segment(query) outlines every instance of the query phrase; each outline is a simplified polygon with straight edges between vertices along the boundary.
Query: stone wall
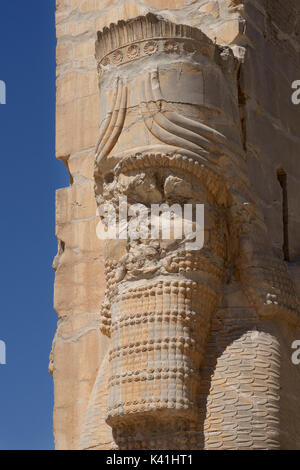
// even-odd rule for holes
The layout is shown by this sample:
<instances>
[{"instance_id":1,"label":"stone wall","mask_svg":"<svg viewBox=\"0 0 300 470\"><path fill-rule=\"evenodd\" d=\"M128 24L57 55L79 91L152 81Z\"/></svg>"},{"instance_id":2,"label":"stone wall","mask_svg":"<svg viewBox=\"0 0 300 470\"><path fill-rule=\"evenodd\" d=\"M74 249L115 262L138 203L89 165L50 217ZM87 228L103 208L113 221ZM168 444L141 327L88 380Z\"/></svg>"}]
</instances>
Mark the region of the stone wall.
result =
<instances>
[{"instance_id":1,"label":"stone wall","mask_svg":"<svg viewBox=\"0 0 300 470\"><path fill-rule=\"evenodd\" d=\"M281 168L286 174L287 205L288 219L286 222L288 249L286 256L290 260L287 264L296 284L300 287L300 193L300 163L299 159L300 143L300 108L291 102L291 85L300 75L300 3L296 0L261 1L249 0L244 2L243 16L246 22L245 36L238 43L246 47L246 55L241 75L241 92L243 100L245 140L250 178L261 205L270 234L270 241L279 257L283 255L282 189L278 183L277 171ZM277 333L284 345L282 361L281 444L282 448L300 448L299 435L299 409L295 392L299 383L299 367L293 366L288 356L291 342L299 336L299 331L285 328Z\"/></svg>"},{"instance_id":2,"label":"stone wall","mask_svg":"<svg viewBox=\"0 0 300 470\"><path fill-rule=\"evenodd\" d=\"M263 1L247 0L245 4L243 13L246 23L245 35L238 42L246 47L246 55L241 76L241 89L244 111L244 129L250 175L255 189L260 200L268 226L272 235L272 243L278 254L282 249L282 205L281 201L282 193L277 177L277 170L282 169L287 173L289 256L291 262L295 262L300 255L300 224L299 187L300 170L299 159L300 133L299 135L300 117L299 107L291 103L291 85L300 75L300 6L298 0L280 1Z\"/></svg>"},{"instance_id":3,"label":"stone wall","mask_svg":"<svg viewBox=\"0 0 300 470\"><path fill-rule=\"evenodd\" d=\"M56 155L66 166L70 174L70 187L58 190L56 198L58 254L54 261L56 272L54 305L58 315L58 326L51 355L50 368L53 373L55 390L54 429L56 449L107 448L112 444L111 429L104 423L105 385L99 382L106 380L108 339L99 331L98 317L105 290L105 283L101 241L96 236L97 219L93 175L94 156L99 130L99 95L95 46L97 34L104 26L151 12L158 13L171 21L198 27L217 44L230 44L238 58L244 57L239 76L240 113L250 178L270 233L270 241L278 258L283 256L283 240L282 189L278 181L277 170L284 170L287 176L289 263L290 270L300 289L300 220L299 187L300 109L291 103L291 83L300 77L299 51L300 47L300 22L298 0L247 0L194 1L190 0L57 0L56 24L57 30L57 130ZM297 425L296 400L293 383L287 379L283 396L282 447L300 448ZM292 341L300 337L300 331L288 326L283 329L275 323L276 335L284 346L285 353L283 365L284 377L288 377L290 371L299 381L300 371L289 362L289 348ZM252 310L246 299L233 284L226 293L218 313L234 311L237 318ZM94 385L97 375L99 384L96 394ZM289 421L293 421L293 432L289 426Z\"/></svg>"}]
</instances>

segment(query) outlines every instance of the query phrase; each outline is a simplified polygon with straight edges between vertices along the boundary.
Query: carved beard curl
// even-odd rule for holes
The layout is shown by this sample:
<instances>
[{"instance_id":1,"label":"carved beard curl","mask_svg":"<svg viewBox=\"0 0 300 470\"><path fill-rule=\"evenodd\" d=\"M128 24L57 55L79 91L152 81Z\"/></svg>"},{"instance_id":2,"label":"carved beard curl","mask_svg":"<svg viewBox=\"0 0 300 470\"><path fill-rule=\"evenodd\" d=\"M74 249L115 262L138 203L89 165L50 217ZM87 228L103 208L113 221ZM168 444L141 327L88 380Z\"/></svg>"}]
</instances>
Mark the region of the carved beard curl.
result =
<instances>
[{"instance_id":1,"label":"carved beard curl","mask_svg":"<svg viewBox=\"0 0 300 470\"><path fill-rule=\"evenodd\" d=\"M146 240L127 241L126 254L117 260L107 255L106 262L107 293L102 312L102 331L111 337L109 358L110 370L108 389L107 423L112 427L117 448L122 449L142 448L147 449L193 448L196 444L191 441L191 434L199 419L199 402L200 369L205 356L205 348L209 333L211 317L218 304L225 271L227 237L223 211L216 203L213 195L202 184L200 178L175 165L153 169L153 167L142 172L131 169L122 172L103 186L103 200L117 200L117 195L127 195L129 202L151 203L151 199L159 203L206 203L210 221L209 235L202 250L190 251L183 248L184 244L179 241L166 242L162 240ZM184 445L183 433L187 433Z\"/></svg>"}]
</instances>

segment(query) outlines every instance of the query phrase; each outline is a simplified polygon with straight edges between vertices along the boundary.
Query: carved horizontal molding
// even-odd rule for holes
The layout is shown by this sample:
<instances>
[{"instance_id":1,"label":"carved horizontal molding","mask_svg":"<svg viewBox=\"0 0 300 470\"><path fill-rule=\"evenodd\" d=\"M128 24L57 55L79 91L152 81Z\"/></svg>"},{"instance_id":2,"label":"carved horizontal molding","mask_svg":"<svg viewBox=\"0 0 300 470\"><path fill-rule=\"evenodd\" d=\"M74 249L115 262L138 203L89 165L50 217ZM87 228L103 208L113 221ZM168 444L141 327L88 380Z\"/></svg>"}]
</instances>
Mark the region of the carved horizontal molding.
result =
<instances>
[{"instance_id":1,"label":"carved horizontal molding","mask_svg":"<svg viewBox=\"0 0 300 470\"><path fill-rule=\"evenodd\" d=\"M169 323L173 322L174 323L179 322L182 324L190 322L194 318L196 314L195 312L189 309L182 311L173 311L159 312L157 315L156 312L152 312L141 314L137 314L127 315L119 320L117 324L116 321L111 330L113 332L120 330L129 326L139 325L153 323L158 324L167 322ZM121 348L111 349L111 352L119 351ZM211 303L215 300L215 296L208 301ZM142 347L146 346L144 344ZM172 342L169 343L172 344Z\"/></svg>"},{"instance_id":2,"label":"carved horizontal molding","mask_svg":"<svg viewBox=\"0 0 300 470\"><path fill-rule=\"evenodd\" d=\"M212 57L214 50L214 43L198 29L185 25L172 23L162 18L152 14L148 14L128 21L120 21L116 24L111 24L109 28L104 28L103 31L98 32L98 39L96 43L96 57L98 64L98 70L101 75L103 68L109 65L119 65L128 63L143 57L149 56L161 52L181 54L185 53L192 54L199 54Z\"/></svg>"},{"instance_id":3,"label":"carved horizontal molding","mask_svg":"<svg viewBox=\"0 0 300 470\"><path fill-rule=\"evenodd\" d=\"M103 57L103 58L98 64L98 72L100 77L104 71L106 66L111 65L124 65L144 57L163 52L181 55L185 53L205 56L211 58L213 54L213 50L212 46L198 44L193 40L186 38L168 38L164 39L160 38L154 38L153 40L139 41L133 44L129 44L121 48L115 50Z\"/></svg>"},{"instance_id":4,"label":"carved horizontal molding","mask_svg":"<svg viewBox=\"0 0 300 470\"><path fill-rule=\"evenodd\" d=\"M165 338L160 338L156 340L151 340L139 342L132 344L131 343L117 348L113 348L110 352L110 360L118 358L124 355L128 356L128 354L137 354L143 352L147 352L156 350L160 351L163 349L172 349L177 350L183 349L188 347L192 348L193 353L201 353L202 355L203 351L196 342L194 338L176 337L167 337ZM196 318L197 314L195 312L193 316L187 320L188 326L190 325L191 321L197 322L198 318ZM135 373L124 373L122 377L126 376L137 375L138 371ZM202 325L200 320L200 327L206 327L204 320ZM170 319L166 318L164 323L170 323ZM183 324L182 320L179 318L177 323ZM146 374L143 380L146 380L148 374ZM130 324L125 327L131 326Z\"/></svg>"},{"instance_id":5,"label":"carved horizontal molding","mask_svg":"<svg viewBox=\"0 0 300 470\"><path fill-rule=\"evenodd\" d=\"M122 375L118 374L112 375L109 379L110 385L114 386L123 383L151 380L175 378L179 378L178 379L186 377L197 380L197 376L199 371L190 367L184 365L181 367L171 367L155 369L146 370L141 370L125 371ZM190 348L190 344L186 343L182 341L183 346L188 345ZM182 399L182 401L188 403L188 399ZM171 401L175 401L175 397L174 399ZM159 402L159 399L155 400ZM140 402L144 402L141 399ZM111 408L117 408L117 406Z\"/></svg>"}]
</instances>

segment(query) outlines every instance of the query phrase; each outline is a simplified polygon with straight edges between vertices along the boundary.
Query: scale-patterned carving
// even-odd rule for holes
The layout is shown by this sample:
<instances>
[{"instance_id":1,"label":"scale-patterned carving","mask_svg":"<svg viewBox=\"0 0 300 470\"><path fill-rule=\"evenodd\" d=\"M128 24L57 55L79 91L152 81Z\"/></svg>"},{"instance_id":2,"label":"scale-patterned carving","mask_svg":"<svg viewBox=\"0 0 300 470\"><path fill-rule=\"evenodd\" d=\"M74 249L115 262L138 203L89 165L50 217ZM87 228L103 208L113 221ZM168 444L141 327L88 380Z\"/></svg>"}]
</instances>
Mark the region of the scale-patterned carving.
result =
<instances>
[{"instance_id":1,"label":"scale-patterned carving","mask_svg":"<svg viewBox=\"0 0 300 470\"><path fill-rule=\"evenodd\" d=\"M260 326L260 322L255 318L255 314L249 316L249 309L218 310L212 322L211 336L207 349L207 356L205 366L202 371L200 411L202 415L203 428L202 445L204 449L278 449L280 445L279 436L280 432L279 417L280 375L280 348L277 339L264 328Z\"/></svg>"}]
</instances>

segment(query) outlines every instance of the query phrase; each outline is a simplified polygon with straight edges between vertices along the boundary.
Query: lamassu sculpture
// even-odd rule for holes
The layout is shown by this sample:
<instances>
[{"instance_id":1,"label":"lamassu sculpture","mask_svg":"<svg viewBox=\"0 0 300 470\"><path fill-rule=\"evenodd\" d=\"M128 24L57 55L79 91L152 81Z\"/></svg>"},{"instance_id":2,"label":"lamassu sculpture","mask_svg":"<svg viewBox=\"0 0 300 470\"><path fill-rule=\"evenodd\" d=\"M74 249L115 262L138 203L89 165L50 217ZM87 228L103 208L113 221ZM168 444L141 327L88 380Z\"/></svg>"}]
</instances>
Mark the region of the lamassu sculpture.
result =
<instances>
[{"instance_id":1,"label":"lamassu sculpture","mask_svg":"<svg viewBox=\"0 0 300 470\"><path fill-rule=\"evenodd\" d=\"M99 32L96 50L99 74L101 125L95 160L95 196L100 209L110 202L118 212L120 198L124 198L127 214L134 204L141 203L150 214L152 204L169 204L183 210L185 204L205 204L204 247L189 250L188 239L146 238L143 233L134 240L126 237L104 241L107 289L101 312L101 331L110 338L106 421L112 429L116 449L280 448L280 345L272 328L272 321L280 319L294 325L299 324L299 304L292 281L283 262L275 257L269 244L266 225L250 185L247 169L238 81L240 63L229 47L216 45L198 29L173 23L151 13L128 21L121 21ZM249 302L251 312L238 319L233 315L223 319L214 317L226 285L233 279L239 283ZM222 348L212 348L211 338L221 338ZM207 374L209 360L215 375ZM111 222L104 214L103 221L107 226Z\"/></svg>"}]
</instances>

